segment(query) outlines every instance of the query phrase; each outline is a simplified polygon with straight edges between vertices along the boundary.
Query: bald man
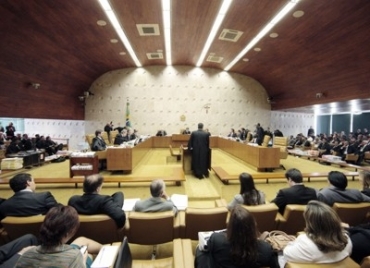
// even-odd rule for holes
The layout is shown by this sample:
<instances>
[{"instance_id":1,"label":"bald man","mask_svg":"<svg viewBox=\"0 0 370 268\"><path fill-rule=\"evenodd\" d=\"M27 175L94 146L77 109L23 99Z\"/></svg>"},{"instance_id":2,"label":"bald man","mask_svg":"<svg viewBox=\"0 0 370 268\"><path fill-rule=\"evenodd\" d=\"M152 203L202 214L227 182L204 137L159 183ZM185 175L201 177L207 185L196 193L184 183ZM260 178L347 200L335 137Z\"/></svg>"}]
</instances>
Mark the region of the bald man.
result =
<instances>
[{"instance_id":1,"label":"bald man","mask_svg":"<svg viewBox=\"0 0 370 268\"><path fill-rule=\"evenodd\" d=\"M152 181L150 186L150 190L152 197L145 200L141 200L136 202L134 207L133 209L134 211L143 212L151 212L168 211L173 210L174 213L177 214L177 208L173 203L168 196L165 191L165 184L163 180L155 180L153 181Z\"/></svg>"},{"instance_id":2,"label":"bald man","mask_svg":"<svg viewBox=\"0 0 370 268\"><path fill-rule=\"evenodd\" d=\"M83 186L84 194L81 196L76 195L71 197L68 202L68 205L74 207L79 214L91 215L98 214L106 214L112 218L116 223L118 228L122 228L125 224L126 216L122 208L124 200L123 192L115 192L112 196L106 195L101 195L100 192L101 191L104 179L99 173L95 175L91 175L86 177L84 181Z\"/></svg>"}]
</instances>

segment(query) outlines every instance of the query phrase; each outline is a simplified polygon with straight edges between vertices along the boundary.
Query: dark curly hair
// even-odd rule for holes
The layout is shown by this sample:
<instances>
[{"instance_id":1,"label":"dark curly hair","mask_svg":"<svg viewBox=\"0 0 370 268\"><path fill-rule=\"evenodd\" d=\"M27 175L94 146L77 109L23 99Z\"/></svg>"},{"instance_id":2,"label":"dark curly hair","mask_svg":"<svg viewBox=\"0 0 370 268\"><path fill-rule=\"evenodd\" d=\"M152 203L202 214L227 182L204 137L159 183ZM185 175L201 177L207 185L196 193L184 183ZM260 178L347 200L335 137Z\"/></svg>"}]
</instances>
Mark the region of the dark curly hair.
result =
<instances>
[{"instance_id":1,"label":"dark curly hair","mask_svg":"<svg viewBox=\"0 0 370 268\"><path fill-rule=\"evenodd\" d=\"M44 220L40 228L39 240L42 245L51 248L63 244L63 240L68 237L69 239L73 237L80 225L77 211L73 207L69 206L58 205L58 206L51 208L46 215Z\"/></svg>"}]
</instances>

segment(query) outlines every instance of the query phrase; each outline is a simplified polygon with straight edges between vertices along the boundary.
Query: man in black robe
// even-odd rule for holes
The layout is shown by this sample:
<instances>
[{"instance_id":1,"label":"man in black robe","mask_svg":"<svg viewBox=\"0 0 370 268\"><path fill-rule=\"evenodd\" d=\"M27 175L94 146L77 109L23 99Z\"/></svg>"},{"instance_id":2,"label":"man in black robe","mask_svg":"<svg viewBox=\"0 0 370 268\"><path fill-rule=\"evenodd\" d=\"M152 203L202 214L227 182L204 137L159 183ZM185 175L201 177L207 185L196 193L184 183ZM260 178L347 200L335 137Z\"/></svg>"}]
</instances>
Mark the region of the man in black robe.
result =
<instances>
[{"instance_id":1,"label":"man in black robe","mask_svg":"<svg viewBox=\"0 0 370 268\"><path fill-rule=\"evenodd\" d=\"M198 126L198 130L191 133L190 138L188 144L188 149L190 150L192 157L192 162L191 164L194 176L200 179L202 179L209 176L209 170L208 172L209 162L209 151L210 153L209 144L209 133L203 130L203 124L199 122Z\"/></svg>"}]
</instances>

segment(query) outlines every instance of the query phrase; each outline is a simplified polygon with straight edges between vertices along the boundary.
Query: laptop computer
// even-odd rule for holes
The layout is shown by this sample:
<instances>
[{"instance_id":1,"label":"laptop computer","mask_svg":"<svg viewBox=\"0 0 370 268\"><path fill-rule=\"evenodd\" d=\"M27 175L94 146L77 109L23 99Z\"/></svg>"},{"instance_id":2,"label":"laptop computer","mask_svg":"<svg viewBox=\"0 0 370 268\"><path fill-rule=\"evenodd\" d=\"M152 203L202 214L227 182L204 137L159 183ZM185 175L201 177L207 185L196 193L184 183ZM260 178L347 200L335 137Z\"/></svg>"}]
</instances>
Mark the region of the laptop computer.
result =
<instances>
[{"instance_id":1,"label":"laptop computer","mask_svg":"<svg viewBox=\"0 0 370 268\"><path fill-rule=\"evenodd\" d=\"M131 268L132 266L132 259L131 252L129 246L127 237L124 237L119 250L118 253L114 266L114 268Z\"/></svg>"}]
</instances>

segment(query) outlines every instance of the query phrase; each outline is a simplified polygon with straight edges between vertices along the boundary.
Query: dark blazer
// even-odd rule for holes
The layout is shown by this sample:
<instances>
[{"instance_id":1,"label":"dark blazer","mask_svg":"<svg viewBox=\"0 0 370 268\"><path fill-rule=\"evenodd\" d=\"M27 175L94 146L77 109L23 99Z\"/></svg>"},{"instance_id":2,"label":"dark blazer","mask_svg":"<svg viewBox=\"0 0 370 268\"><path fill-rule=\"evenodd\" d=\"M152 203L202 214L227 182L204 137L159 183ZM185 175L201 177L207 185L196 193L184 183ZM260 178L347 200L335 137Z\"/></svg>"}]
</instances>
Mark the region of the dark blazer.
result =
<instances>
[{"instance_id":1,"label":"dark blazer","mask_svg":"<svg viewBox=\"0 0 370 268\"><path fill-rule=\"evenodd\" d=\"M251 262L241 266L236 265L232 262L232 258L230 252L230 244L227 240L226 233L222 232L212 234L207 244L209 248L209 252L204 252L205 257L206 255L209 258L204 258L200 257L198 253L195 262L197 268L207 267L218 268L238 268L244 267L253 268L264 267L277 268L279 267L277 255L272 248L267 242L260 240L257 242L258 252L258 256L256 262ZM209 267L203 262L206 261L211 265ZM207 259L210 258L209 263Z\"/></svg>"},{"instance_id":2,"label":"dark blazer","mask_svg":"<svg viewBox=\"0 0 370 268\"><path fill-rule=\"evenodd\" d=\"M124 226L126 218L124 211L122 210L123 202L123 193L119 192L113 195L119 195L119 201L112 196L106 195L102 195L95 193L86 193L81 196L76 195L71 197L68 202L68 205L75 208L79 214L91 215L98 214L105 214L111 217L116 223L118 228L120 228Z\"/></svg>"},{"instance_id":3,"label":"dark blazer","mask_svg":"<svg viewBox=\"0 0 370 268\"><path fill-rule=\"evenodd\" d=\"M30 216L42 214L46 214L49 209L57 205L57 202L54 197L50 192L44 192L36 193L28 191L18 191L11 197L0 204L0 220L8 216Z\"/></svg>"},{"instance_id":4,"label":"dark blazer","mask_svg":"<svg viewBox=\"0 0 370 268\"><path fill-rule=\"evenodd\" d=\"M94 151L104 151L106 148L106 144L104 140L102 138L94 137L92 141L92 143L91 150Z\"/></svg>"},{"instance_id":5,"label":"dark blazer","mask_svg":"<svg viewBox=\"0 0 370 268\"><path fill-rule=\"evenodd\" d=\"M315 189L308 187L307 187L302 184L298 184L300 185L295 185L291 187L279 190L279 191L275 199L270 202L272 202L276 204L279 208L279 213L283 214L285 209L286 205L291 204L301 204L306 205L309 201L313 200L317 200L317 194Z\"/></svg>"}]
</instances>

